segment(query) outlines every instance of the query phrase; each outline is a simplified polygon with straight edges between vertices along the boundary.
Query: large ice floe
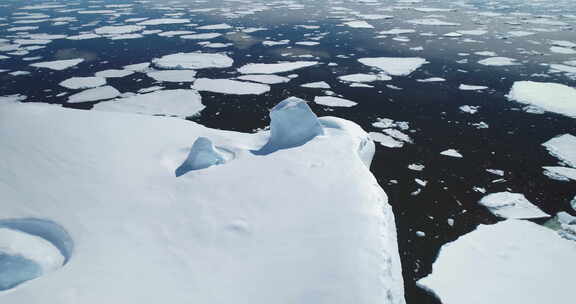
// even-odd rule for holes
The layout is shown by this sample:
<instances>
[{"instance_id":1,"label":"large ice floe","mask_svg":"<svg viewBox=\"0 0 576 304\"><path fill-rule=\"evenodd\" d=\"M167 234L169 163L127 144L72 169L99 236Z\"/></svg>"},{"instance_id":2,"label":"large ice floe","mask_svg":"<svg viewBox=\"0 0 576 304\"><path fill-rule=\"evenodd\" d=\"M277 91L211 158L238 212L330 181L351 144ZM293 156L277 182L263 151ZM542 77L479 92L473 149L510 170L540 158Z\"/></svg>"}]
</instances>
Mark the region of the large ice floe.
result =
<instances>
[{"instance_id":1,"label":"large ice floe","mask_svg":"<svg viewBox=\"0 0 576 304\"><path fill-rule=\"evenodd\" d=\"M224 68L231 67L234 63L233 59L224 54L210 53L177 53L157 58L152 61L156 67L166 69L195 69L218 68Z\"/></svg>"},{"instance_id":2,"label":"large ice floe","mask_svg":"<svg viewBox=\"0 0 576 304\"><path fill-rule=\"evenodd\" d=\"M254 63L245 65L238 69L239 72L243 74L270 74L281 73L300 69L316 65L319 63L315 61L299 61L297 62L273 63L274 64Z\"/></svg>"},{"instance_id":3,"label":"large ice floe","mask_svg":"<svg viewBox=\"0 0 576 304\"><path fill-rule=\"evenodd\" d=\"M542 144L549 152L551 154L556 157L569 166L576 168L576 136L569 134L564 134L555 137Z\"/></svg>"},{"instance_id":4,"label":"large ice floe","mask_svg":"<svg viewBox=\"0 0 576 304\"><path fill-rule=\"evenodd\" d=\"M538 107L546 111L552 112L575 118L576 118L576 89L562 84L530 81L516 81L507 95L508 99L522 103Z\"/></svg>"},{"instance_id":5,"label":"large ice floe","mask_svg":"<svg viewBox=\"0 0 576 304\"><path fill-rule=\"evenodd\" d=\"M404 58L400 57L376 57L374 58L364 58L358 59L359 62L365 65L381 70L386 73L393 76L404 76L408 75L428 62L423 58L413 57L408 57Z\"/></svg>"},{"instance_id":6,"label":"large ice floe","mask_svg":"<svg viewBox=\"0 0 576 304\"><path fill-rule=\"evenodd\" d=\"M162 90L144 94L140 94L105 102L101 102L92 107L96 110L112 112L122 112L153 115L162 115L186 117L193 116L197 114L206 107L202 103L200 94L194 90L176 89L174 90Z\"/></svg>"},{"instance_id":7,"label":"large ice floe","mask_svg":"<svg viewBox=\"0 0 576 304\"><path fill-rule=\"evenodd\" d=\"M433 265L432 274L418 281L418 285L433 291L445 304L460 303L476 304L495 303L518 303L529 304L552 303L570 303L574 300L573 289L573 276L576 271L574 256L576 252L576 242L565 239L551 229L527 221L517 220L507 220L494 225L481 225L474 231L461 237L455 241L443 246L437 259Z\"/></svg>"},{"instance_id":8,"label":"large ice floe","mask_svg":"<svg viewBox=\"0 0 576 304\"><path fill-rule=\"evenodd\" d=\"M13 262L1 271L5 289L16 287L0 294L0 303L77 303L90 304L113 303L249 303L404 304L403 288L394 217L386 196L368 169L374 150L374 144L357 124L333 117L317 118L303 100L292 98L282 102L271 111L271 131L249 134L211 129L179 118L79 110L17 103L0 103L0 169L1 175L0 256Z\"/></svg>"},{"instance_id":9,"label":"large ice floe","mask_svg":"<svg viewBox=\"0 0 576 304\"><path fill-rule=\"evenodd\" d=\"M191 88L201 91L206 91L210 92L227 94L246 95L258 95L263 94L270 91L270 86L265 84L247 82L227 79L220 79L198 78L194 83Z\"/></svg>"},{"instance_id":10,"label":"large ice floe","mask_svg":"<svg viewBox=\"0 0 576 304\"><path fill-rule=\"evenodd\" d=\"M536 206L531 203L523 194L507 192L500 192L496 193L492 193L483 197L478 203L488 208L490 212L497 216L508 219L525 219L549 217L549 215L545 213Z\"/></svg>"},{"instance_id":11,"label":"large ice floe","mask_svg":"<svg viewBox=\"0 0 576 304\"><path fill-rule=\"evenodd\" d=\"M81 58L77 58L79 59L74 59L62 60L52 61L42 62L30 64L30 66L38 68L45 68L58 71L64 70L75 66L83 62L85 60Z\"/></svg>"}]
</instances>

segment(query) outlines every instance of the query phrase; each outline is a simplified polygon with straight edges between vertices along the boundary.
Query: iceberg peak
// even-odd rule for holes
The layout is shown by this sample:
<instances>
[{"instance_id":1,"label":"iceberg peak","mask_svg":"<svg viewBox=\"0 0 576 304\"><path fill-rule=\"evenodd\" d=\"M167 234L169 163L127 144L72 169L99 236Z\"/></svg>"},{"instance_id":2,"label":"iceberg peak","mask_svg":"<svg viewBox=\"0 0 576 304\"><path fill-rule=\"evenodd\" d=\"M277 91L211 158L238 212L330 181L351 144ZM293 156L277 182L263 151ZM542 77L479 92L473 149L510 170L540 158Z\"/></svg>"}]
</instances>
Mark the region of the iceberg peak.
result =
<instances>
[{"instance_id":1,"label":"iceberg peak","mask_svg":"<svg viewBox=\"0 0 576 304\"><path fill-rule=\"evenodd\" d=\"M310 108L305 100L295 97L291 97L284 100L278 104L271 110L270 115L271 122L270 127L270 137L267 143L261 149L252 152L257 155L264 155L272 153L279 150L300 146L311 140L318 135L323 135L324 131L316 115Z\"/></svg>"},{"instance_id":2,"label":"iceberg peak","mask_svg":"<svg viewBox=\"0 0 576 304\"><path fill-rule=\"evenodd\" d=\"M225 163L226 161L225 157L219 152L217 150L211 140L205 137L198 137L194 143L186 160L176 169L175 173L176 177L183 175L190 171L204 169L208 167Z\"/></svg>"}]
</instances>

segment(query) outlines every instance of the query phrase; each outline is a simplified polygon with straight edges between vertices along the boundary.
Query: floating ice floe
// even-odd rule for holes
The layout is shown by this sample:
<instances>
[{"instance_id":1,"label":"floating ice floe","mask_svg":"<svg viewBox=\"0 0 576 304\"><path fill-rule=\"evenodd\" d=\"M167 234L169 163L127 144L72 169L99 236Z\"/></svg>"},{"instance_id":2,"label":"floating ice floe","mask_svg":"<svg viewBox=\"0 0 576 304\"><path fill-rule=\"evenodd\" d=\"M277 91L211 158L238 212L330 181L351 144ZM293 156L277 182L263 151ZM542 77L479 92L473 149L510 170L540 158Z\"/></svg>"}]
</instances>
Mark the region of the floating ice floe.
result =
<instances>
[{"instance_id":1,"label":"floating ice floe","mask_svg":"<svg viewBox=\"0 0 576 304\"><path fill-rule=\"evenodd\" d=\"M102 100L111 99L119 96L120 92L111 86L100 86L102 87L91 88L75 94L69 96L67 102L69 103L73 103L90 102Z\"/></svg>"},{"instance_id":2,"label":"floating ice floe","mask_svg":"<svg viewBox=\"0 0 576 304\"><path fill-rule=\"evenodd\" d=\"M476 91L488 89L488 87L486 86L470 85L464 84L460 84L459 89L462 90L469 90Z\"/></svg>"},{"instance_id":3,"label":"floating ice floe","mask_svg":"<svg viewBox=\"0 0 576 304\"><path fill-rule=\"evenodd\" d=\"M487 207L490 212L497 216L508 219L527 219L549 217L549 215L545 213L526 199L524 195L519 193L503 192L499 192L490 194L482 198L478 203L486 207Z\"/></svg>"},{"instance_id":4,"label":"floating ice floe","mask_svg":"<svg viewBox=\"0 0 576 304\"><path fill-rule=\"evenodd\" d=\"M405 29L395 28L390 30L384 31L380 31L379 34L384 35L396 35L405 34L414 33L417 31L413 29Z\"/></svg>"},{"instance_id":5,"label":"floating ice floe","mask_svg":"<svg viewBox=\"0 0 576 304\"><path fill-rule=\"evenodd\" d=\"M218 79L198 78L192 86L192 88L201 91L206 91L210 92L226 94L245 95L260 95L269 92L271 88L269 85L249 82L239 81L228 79Z\"/></svg>"},{"instance_id":6,"label":"floating ice floe","mask_svg":"<svg viewBox=\"0 0 576 304\"><path fill-rule=\"evenodd\" d=\"M456 26L461 25L458 23L448 22L437 19L431 18L426 18L422 19L415 19L407 21L409 23L420 25L440 26Z\"/></svg>"},{"instance_id":7,"label":"floating ice floe","mask_svg":"<svg viewBox=\"0 0 576 304\"><path fill-rule=\"evenodd\" d=\"M463 155L456 150L454 149L449 149L444 151L443 151L439 154L446 156L457 158L463 158Z\"/></svg>"},{"instance_id":8,"label":"floating ice floe","mask_svg":"<svg viewBox=\"0 0 576 304\"><path fill-rule=\"evenodd\" d=\"M576 136L569 134L564 134L553 138L542 144L549 152L551 154L561 160L561 161L574 168L576 168Z\"/></svg>"},{"instance_id":9,"label":"floating ice floe","mask_svg":"<svg viewBox=\"0 0 576 304\"><path fill-rule=\"evenodd\" d=\"M232 29L233 27L227 24L215 24L211 25L206 25L195 28L198 30L221 30Z\"/></svg>"},{"instance_id":10,"label":"floating ice floe","mask_svg":"<svg viewBox=\"0 0 576 304\"><path fill-rule=\"evenodd\" d=\"M563 181L567 181L572 180L576 181L576 168L561 167L555 166L546 166L542 168L544 169L544 174L545 175L552 179Z\"/></svg>"},{"instance_id":11,"label":"floating ice floe","mask_svg":"<svg viewBox=\"0 0 576 304\"><path fill-rule=\"evenodd\" d=\"M106 84L106 79L101 77L73 77L59 83L59 85L65 87L69 89L85 89L97 87L102 86Z\"/></svg>"},{"instance_id":12,"label":"floating ice floe","mask_svg":"<svg viewBox=\"0 0 576 304\"><path fill-rule=\"evenodd\" d=\"M373 141L377 142L383 146L390 148L400 148L404 146L404 142L397 140L390 136L379 132L369 132L369 136Z\"/></svg>"},{"instance_id":13,"label":"floating ice floe","mask_svg":"<svg viewBox=\"0 0 576 304\"><path fill-rule=\"evenodd\" d=\"M576 118L576 89L562 84L530 81L515 81L508 95L507 94L508 99L516 101L525 104L536 106L544 110Z\"/></svg>"},{"instance_id":14,"label":"floating ice floe","mask_svg":"<svg viewBox=\"0 0 576 304\"><path fill-rule=\"evenodd\" d=\"M367 83L377 81L387 81L392 79L391 77L385 74L377 74L379 75L369 74L358 73L356 74L352 74L341 76L338 77L338 79L345 82L362 83Z\"/></svg>"},{"instance_id":15,"label":"floating ice floe","mask_svg":"<svg viewBox=\"0 0 576 304\"><path fill-rule=\"evenodd\" d=\"M153 71L146 73L147 76L157 81L164 82L194 82L195 78L197 72L193 70L165 70L161 71Z\"/></svg>"},{"instance_id":16,"label":"floating ice floe","mask_svg":"<svg viewBox=\"0 0 576 304\"><path fill-rule=\"evenodd\" d=\"M517 63L515 59L506 57L492 57L484 59L478 61L479 64L489 66L508 66L517 65L520 63Z\"/></svg>"},{"instance_id":17,"label":"floating ice floe","mask_svg":"<svg viewBox=\"0 0 576 304\"><path fill-rule=\"evenodd\" d=\"M182 39L197 40L209 40L222 36L222 34L220 33L203 33L199 34L194 34L178 36Z\"/></svg>"},{"instance_id":18,"label":"floating ice floe","mask_svg":"<svg viewBox=\"0 0 576 304\"><path fill-rule=\"evenodd\" d=\"M343 98L330 96L316 96L314 100L315 103L327 106L336 107L352 107L356 105L357 105L357 103Z\"/></svg>"},{"instance_id":19,"label":"floating ice floe","mask_svg":"<svg viewBox=\"0 0 576 304\"><path fill-rule=\"evenodd\" d=\"M555 46L550 47L550 49L551 53L564 54L571 55L576 54L576 50L571 48L561 47Z\"/></svg>"},{"instance_id":20,"label":"floating ice floe","mask_svg":"<svg viewBox=\"0 0 576 304\"><path fill-rule=\"evenodd\" d=\"M432 78L418 79L416 81L425 83L428 82L445 82L446 80L446 79L438 77L430 77Z\"/></svg>"},{"instance_id":21,"label":"floating ice floe","mask_svg":"<svg viewBox=\"0 0 576 304\"><path fill-rule=\"evenodd\" d=\"M151 64L147 62L145 62L143 63L133 64L124 66L123 69L130 71L137 72L143 72L147 70L148 70Z\"/></svg>"},{"instance_id":22,"label":"floating ice floe","mask_svg":"<svg viewBox=\"0 0 576 304\"><path fill-rule=\"evenodd\" d=\"M327 89L331 89L331 86L327 83L325 81L321 81L319 82L315 82L303 84L302 83L301 87L310 88Z\"/></svg>"},{"instance_id":23,"label":"floating ice floe","mask_svg":"<svg viewBox=\"0 0 576 304\"><path fill-rule=\"evenodd\" d=\"M195 69L218 68L227 68L232 66L234 62L233 59L224 54L210 53L179 53L175 54L167 55L152 61L155 66L166 69Z\"/></svg>"},{"instance_id":24,"label":"floating ice floe","mask_svg":"<svg viewBox=\"0 0 576 304\"><path fill-rule=\"evenodd\" d=\"M258 75L245 75L237 77L237 79L246 81L250 81L255 82L267 84L276 84L290 82L291 78L275 75L264 75L260 74L260 75L256 74Z\"/></svg>"},{"instance_id":25,"label":"floating ice floe","mask_svg":"<svg viewBox=\"0 0 576 304\"><path fill-rule=\"evenodd\" d=\"M238 71L243 74L270 74L281 73L300 69L316 65L320 62L314 61L300 61L298 62L289 62L268 64L260 63L253 63L245 65L239 68Z\"/></svg>"},{"instance_id":26,"label":"floating ice floe","mask_svg":"<svg viewBox=\"0 0 576 304\"><path fill-rule=\"evenodd\" d=\"M344 25L345 25L352 28L363 28L372 29L375 27L365 21L351 21L349 22L345 22Z\"/></svg>"},{"instance_id":27,"label":"floating ice floe","mask_svg":"<svg viewBox=\"0 0 576 304\"><path fill-rule=\"evenodd\" d=\"M574 296L572 292L572 278L576 270L574 255L576 251L576 242L566 240L550 229L527 221L515 220L509 220L493 225L481 225L475 230L442 247L430 275L418 281L419 285L434 292L443 303L463 303L474 304L497 303L519 303L530 304L571 302ZM548 273L554 275L542 275Z\"/></svg>"},{"instance_id":28,"label":"floating ice floe","mask_svg":"<svg viewBox=\"0 0 576 304\"><path fill-rule=\"evenodd\" d=\"M163 115L185 117L193 116L197 114L206 107L202 103L200 94L196 91L192 90L178 89L173 90L165 90L157 91L145 94L137 94L129 97L98 103L93 108L94 110L112 112L122 112L152 115Z\"/></svg>"},{"instance_id":29,"label":"floating ice floe","mask_svg":"<svg viewBox=\"0 0 576 304\"><path fill-rule=\"evenodd\" d=\"M464 105L459 107L460 111L465 112L463 113L475 114L477 113L480 107L481 106L476 106Z\"/></svg>"},{"instance_id":30,"label":"floating ice floe","mask_svg":"<svg viewBox=\"0 0 576 304\"><path fill-rule=\"evenodd\" d=\"M98 35L112 35L127 34L131 33L138 32L144 29L144 27L143 26L131 25L123 25L121 26L105 26L97 28L93 31Z\"/></svg>"},{"instance_id":31,"label":"floating ice floe","mask_svg":"<svg viewBox=\"0 0 576 304\"><path fill-rule=\"evenodd\" d=\"M42 62L30 64L30 66L40 68L45 68L59 71L67 69L75 66L83 62L85 60L81 58L77 59L60 60L54 61Z\"/></svg>"},{"instance_id":32,"label":"floating ice floe","mask_svg":"<svg viewBox=\"0 0 576 304\"><path fill-rule=\"evenodd\" d=\"M134 71L128 70L109 69L109 70L100 71L95 73L96 78L97 77L110 78L121 78L134 74Z\"/></svg>"},{"instance_id":33,"label":"floating ice floe","mask_svg":"<svg viewBox=\"0 0 576 304\"><path fill-rule=\"evenodd\" d=\"M358 59L359 62L365 65L381 70L390 75L395 76L405 76L410 74L428 62L424 58L412 57L377 57L375 58L364 58Z\"/></svg>"},{"instance_id":34,"label":"floating ice floe","mask_svg":"<svg viewBox=\"0 0 576 304\"><path fill-rule=\"evenodd\" d=\"M190 21L189 19L177 18L160 18L158 19L153 19L147 20L137 23L137 25L144 26L158 25L173 24L180 24L189 23Z\"/></svg>"}]
</instances>

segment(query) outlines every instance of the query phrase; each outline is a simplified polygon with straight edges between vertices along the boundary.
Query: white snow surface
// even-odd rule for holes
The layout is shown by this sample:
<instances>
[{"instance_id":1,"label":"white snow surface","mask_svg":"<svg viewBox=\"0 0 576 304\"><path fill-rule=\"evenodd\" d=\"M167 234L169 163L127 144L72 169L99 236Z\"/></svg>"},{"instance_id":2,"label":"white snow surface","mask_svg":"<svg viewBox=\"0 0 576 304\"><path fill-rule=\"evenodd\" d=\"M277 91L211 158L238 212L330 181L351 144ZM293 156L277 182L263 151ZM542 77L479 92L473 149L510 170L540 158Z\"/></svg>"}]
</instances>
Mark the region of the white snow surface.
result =
<instances>
[{"instance_id":1,"label":"white snow surface","mask_svg":"<svg viewBox=\"0 0 576 304\"><path fill-rule=\"evenodd\" d=\"M549 217L549 215L545 213L526 199L524 195L519 193L503 192L499 192L497 193L492 193L485 196L478 203L488 208L490 212L497 216L508 219L527 219Z\"/></svg>"},{"instance_id":2,"label":"white snow surface","mask_svg":"<svg viewBox=\"0 0 576 304\"><path fill-rule=\"evenodd\" d=\"M270 74L281 73L300 69L316 65L319 63L316 61L299 61L297 62L288 62L268 64L258 63L253 63L245 65L239 68L238 71L243 74Z\"/></svg>"},{"instance_id":3,"label":"white snow surface","mask_svg":"<svg viewBox=\"0 0 576 304\"><path fill-rule=\"evenodd\" d=\"M77 65L84 61L84 59L80 58L76 59L74 59L62 60L52 61L42 62L30 64L30 66L40 68L46 68L59 71L67 69Z\"/></svg>"},{"instance_id":4,"label":"white snow surface","mask_svg":"<svg viewBox=\"0 0 576 304\"><path fill-rule=\"evenodd\" d=\"M555 137L542 144L550 153L571 167L576 168L576 136L569 134L563 134Z\"/></svg>"},{"instance_id":5,"label":"white snow surface","mask_svg":"<svg viewBox=\"0 0 576 304\"><path fill-rule=\"evenodd\" d=\"M225 94L246 95L260 95L270 91L270 86L265 84L248 82L234 80L228 79L219 79L199 78L193 83L192 88L201 91L206 91Z\"/></svg>"},{"instance_id":6,"label":"white snow surface","mask_svg":"<svg viewBox=\"0 0 576 304\"><path fill-rule=\"evenodd\" d=\"M195 115L205 108L201 101L201 97L199 93L193 90L177 89L173 90L165 90L157 91L145 94L139 94L132 96L111 101L103 102L96 104L93 109L95 110L113 112L122 112L153 115L164 115L186 117Z\"/></svg>"},{"instance_id":7,"label":"white snow surface","mask_svg":"<svg viewBox=\"0 0 576 304\"><path fill-rule=\"evenodd\" d=\"M446 304L459 303L475 304L496 303L517 303L530 304L553 303L569 303L574 300L572 275L576 272L574 260L576 253L576 243L562 238L553 230L527 221L517 220L508 220L492 225L481 225L474 231L461 237L455 241L443 246L437 259L433 265L432 274L418 281L419 285L431 290Z\"/></svg>"},{"instance_id":8,"label":"white snow surface","mask_svg":"<svg viewBox=\"0 0 576 304\"><path fill-rule=\"evenodd\" d=\"M562 84L545 82L523 81L515 81L508 95L507 94L508 99L516 101L525 104L536 106L546 111L552 112L575 118L576 118L576 89Z\"/></svg>"},{"instance_id":9,"label":"white snow surface","mask_svg":"<svg viewBox=\"0 0 576 304\"><path fill-rule=\"evenodd\" d=\"M335 118L320 118L325 133L300 146L264 155L255 155L249 151L260 147L269 133L247 134L210 129L182 119L78 110L22 104L4 103L0 105L1 164L3 180L0 184L2 219L29 217L50 219L65 228L77 245L68 264L51 275L32 280L9 292L0 293L1 303L77 303L90 304L113 303L227 303L404 304L403 283L397 244L394 217L386 196L358 154L358 150L365 145L367 136L355 123ZM176 179L174 171L186 158L192 143L199 137L210 138L216 147L229 151L235 157L226 164L190 172Z\"/></svg>"},{"instance_id":10,"label":"white snow surface","mask_svg":"<svg viewBox=\"0 0 576 304\"><path fill-rule=\"evenodd\" d=\"M373 58L364 58L358 59L359 62L365 65L381 70L386 73L393 76L404 76L408 75L416 70L428 62L424 58L414 57L377 57Z\"/></svg>"},{"instance_id":11,"label":"white snow surface","mask_svg":"<svg viewBox=\"0 0 576 304\"><path fill-rule=\"evenodd\" d=\"M224 68L231 67L234 63L233 59L224 54L212 53L177 53L175 54L167 55L160 58L157 58L152 61L155 66L165 69L195 69L218 68Z\"/></svg>"}]
</instances>

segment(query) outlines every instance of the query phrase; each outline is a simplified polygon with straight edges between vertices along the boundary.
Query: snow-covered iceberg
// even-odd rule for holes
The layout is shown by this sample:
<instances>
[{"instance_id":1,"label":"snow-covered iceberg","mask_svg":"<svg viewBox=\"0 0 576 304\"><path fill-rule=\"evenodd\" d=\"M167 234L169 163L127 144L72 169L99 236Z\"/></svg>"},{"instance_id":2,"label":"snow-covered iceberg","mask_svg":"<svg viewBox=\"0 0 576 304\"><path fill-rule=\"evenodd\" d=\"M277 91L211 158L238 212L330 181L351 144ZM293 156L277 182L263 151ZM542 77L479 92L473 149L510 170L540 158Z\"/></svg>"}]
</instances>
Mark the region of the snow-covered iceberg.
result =
<instances>
[{"instance_id":1,"label":"snow-covered iceberg","mask_svg":"<svg viewBox=\"0 0 576 304\"><path fill-rule=\"evenodd\" d=\"M75 243L67 263L49 274L38 277L0 294L0 303L77 303L90 304L113 303L227 303L404 304L403 287L394 218L387 197L365 165L374 154L366 133L354 123L336 118L319 118L324 134L291 149L278 150L265 156L252 154L268 140L268 133L246 134L212 129L178 118L80 110L15 103L1 103L0 108L0 165L1 221L29 218L51 221L61 226ZM192 143L200 137L209 138L216 148L233 154L234 158L223 164L189 172L179 177L174 176L175 171L187 158Z\"/></svg>"},{"instance_id":2,"label":"snow-covered iceberg","mask_svg":"<svg viewBox=\"0 0 576 304\"><path fill-rule=\"evenodd\" d=\"M442 302L447 304L456 303L480 304L491 303L518 303L529 304L552 303L573 303L573 276L576 271L574 260L576 252L576 242L564 239L551 229L527 221L517 220L508 220L494 225L481 225L474 231L461 237L455 241L443 246L430 275L418 281L419 285L435 292Z\"/></svg>"}]
</instances>

